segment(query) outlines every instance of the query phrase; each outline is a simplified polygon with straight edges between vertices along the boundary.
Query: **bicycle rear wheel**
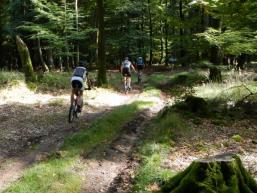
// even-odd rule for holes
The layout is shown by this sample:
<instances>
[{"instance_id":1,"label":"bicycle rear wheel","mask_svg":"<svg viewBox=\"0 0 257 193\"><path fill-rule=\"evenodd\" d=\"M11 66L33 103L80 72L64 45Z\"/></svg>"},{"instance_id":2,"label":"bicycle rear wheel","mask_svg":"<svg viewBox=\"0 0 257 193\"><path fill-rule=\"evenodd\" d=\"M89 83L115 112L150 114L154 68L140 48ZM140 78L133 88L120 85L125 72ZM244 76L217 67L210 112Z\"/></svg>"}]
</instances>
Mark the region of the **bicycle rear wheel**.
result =
<instances>
[{"instance_id":1,"label":"bicycle rear wheel","mask_svg":"<svg viewBox=\"0 0 257 193\"><path fill-rule=\"evenodd\" d=\"M74 118L78 118L77 110L77 106L78 105L74 104L70 106L68 119L69 123L73 122Z\"/></svg>"},{"instance_id":2,"label":"bicycle rear wheel","mask_svg":"<svg viewBox=\"0 0 257 193\"><path fill-rule=\"evenodd\" d=\"M69 123L73 122L74 118L74 107L75 106L71 105L69 110L69 114L68 119Z\"/></svg>"}]
</instances>

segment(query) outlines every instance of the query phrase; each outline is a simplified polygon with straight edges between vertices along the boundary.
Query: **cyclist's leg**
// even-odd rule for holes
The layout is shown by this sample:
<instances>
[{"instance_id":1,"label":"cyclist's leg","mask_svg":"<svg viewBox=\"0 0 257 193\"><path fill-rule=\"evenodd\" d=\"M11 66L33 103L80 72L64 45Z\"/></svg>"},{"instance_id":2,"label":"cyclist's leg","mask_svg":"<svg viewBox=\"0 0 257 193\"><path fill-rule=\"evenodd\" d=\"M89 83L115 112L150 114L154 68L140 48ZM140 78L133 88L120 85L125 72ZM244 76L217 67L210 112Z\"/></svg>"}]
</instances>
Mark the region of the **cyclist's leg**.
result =
<instances>
[{"instance_id":1,"label":"cyclist's leg","mask_svg":"<svg viewBox=\"0 0 257 193\"><path fill-rule=\"evenodd\" d=\"M125 74L123 77L123 82L124 88L126 91L127 87L127 76Z\"/></svg>"},{"instance_id":2,"label":"cyclist's leg","mask_svg":"<svg viewBox=\"0 0 257 193\"><path fill-rule=\"evenodd\" d=\"M131 89L131 71L129 69L128 74L127 84L130 91Z\"/></svg>"},{"instance_id":3,"label":"cyclist's leg","mask_svg":"<svg viewBox=\"0 0 257 193\"><path fill-rule=\"evenodd\" d=\"M77 98L78 112L81 112L83 107L83 91L81 91L83 90L79 91Z\"/></svg>"},{"instance_id":4,"label":"cyclist's leg","mask_svg":"<svg viewBox=\"0 0 257 193\"><path fill-rule=\"evenodd\" d=\"M138 67L138 73L137 71L138 78L138 82L140 80L141 76L141 71Z\"/></svg>"},{"instance_id":5,"label":"cyclist's leg","mask_svg":"<svg viewBox=\"0 0 257 193\"><path fill-rule=\"evenodd\" d=\"M129 75L127 78L127 85L129 90L131 90L131 77Z\"/></svg>"},{"instance_id":6,"label":"cyclist's leg","mask_svg":"<svg viewBox=\"0 0 257 193\"><path fill-rule=\"evenodd\" d=\"M74 88L72 88L70 98L70 104L72 105L74 102L74 98L75 92Z\"/></svg>"}]
</instances>

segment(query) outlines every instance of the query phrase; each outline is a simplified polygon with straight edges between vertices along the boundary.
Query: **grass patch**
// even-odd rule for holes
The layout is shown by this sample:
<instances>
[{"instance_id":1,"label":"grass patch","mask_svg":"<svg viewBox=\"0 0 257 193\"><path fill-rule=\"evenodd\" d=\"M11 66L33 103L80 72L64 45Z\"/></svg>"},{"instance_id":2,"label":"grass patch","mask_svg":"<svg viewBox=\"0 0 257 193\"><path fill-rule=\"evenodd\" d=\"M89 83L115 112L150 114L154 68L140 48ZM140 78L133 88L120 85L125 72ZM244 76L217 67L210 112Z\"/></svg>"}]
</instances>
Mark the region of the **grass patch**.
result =
<instances>
[{"instance_id":1,"label":"grass patch","mask_svg":"<svg viewBox=\"0 0 257 193\"><path fill-rule=\"evenodd\" d=\"M223 75L222 75L224 79L222 83L216 83L210 82L203 85L197 86L194 87L194 91L195 95L210 100L217 99L235 101L239 100L244 96L249 93L249 90L254 93L257 92L257 83L253 81L252 81L254 76L255 76L252 72L248 72L240 73L233 71L222 72Z\"/></svg>"},{"instance_id":2,"label":"grass patch","mask_svg":"<svg viewBox=\"0 0 257 193\"><path fill-rule=\"evenodd\" d=\"M64 146L64 150L69 152L73 154L77 154L86 153L88 149L92 148L97 144L101 144L110 141L118 136L122 125L133 118L137 112L152 105L152 102L134 102L133 104L118 107L108 115L101 118L91 124L90 129L77 133L70 137L65 140Z\"/></svg>"},{"instance_id":3,"label":"grass patch","mask_svg":"<svg viewBox=\"0 0 257 193\"><path fill-rule=\"evenodd\" d=\"M143 90L145 94L149 96L153 96L160 97L161 93L161 91L160 90L156 88L151 86L148 86L143 89Z\"/></svg>"},{"instance_id":4,"label":"grass patch","mask_svg":"<svg viewBox=\"0 0 257 193\"><path fill-rule=\"evenodd\" d=\"M71 73L65 72L50 72L46 74L39 75L38 78L37 82L26 82L28 88L34 91L36 90L45 91L54 91L64 89L70 89L70 83ZM24 73L15 71L0 71L0 87L13 86L18 85L19 82L25 82L25 78Z\"/></svg>"},{"instance_id":5,"label":"grass patch","mask_svg":"<svg viewBox=\"0 0 257 193\"><path fill-rule=\"evenodd\" d=\"M152 74L148 76L146 76L147 80L147 81L149 84L150 85L156 87L161 84L163 84L170 80L170 78L173 76L169 74L153 73L155 74Z\"/></svg>"},{"instance_id":6,"label":"grass patch","mask_svg":"<svg viewBox=\"0 0 257 193\"><path fill-rule=\"evenodd\" d=\"M192 88L193 86L201 84L207 81L206 75L204 73L195 71L190 71L192 72L180 72L172 75L167 78L166 77L166 81L162 83L157 86L159 88L163 91L173 96L180 96Z\"/></svg>"},{"instance_id":7,"label":"grass patch","mask_svg":"<svg viewBox=\"0 0 257 193\"><path fill-rule=\"evenodd\" d=\"M0 88L3 88L7 86L14 86L18 84L18 83L22 81L23 82L25 81L25 77L23 73L15 71L0 71Z\"/></svg>"},{"instance_id":8,"label":"grass patch","mask_svg":"<svg viewBox=\"0 0 257 193\"><path fill-rule=\"evenodd\" d=\"M74 193L80 191L81 178L75 172L71 170L72 166L76 164L76 160L78 160L79 156L90 151L97 146L111 143L119 134L122 126L125 122L129 121L140 111L152 105L152 103L146 102L135 102L131 104L118 107L111 112L96 120L87 128L67 138L62 148L63 156L57 158L54 156L49 160L38 164L27 170L20 180L9 187L4 193L23 193L32 192L43 193L47 192L64 193Z\"/></svg>"},{"instance_id":9,"label":"grass patch","mask_svg":"<svg viewBox=\"0 0 257 193\"><path fill-rule=\"evenodd\" d=\"M139 153L142 160L142 163L137 173L133 190L134 193L148 193L152 192L152 188L157 184L157 186L162 184L172 177L175 173L170 170L163 167L164 163L163 163L167 158L170 150L174 144L175 133L180 132L185 132L187 127L187 126L183 119L177 114L173 112L168 114L165 116L160 117L153 121L152 125L148 129L147 127L146 133L148 133L147 137L141 145Z\"/></svg>"},{"instance_id":10,"label":"grass patch","mask_svg":"<svg viewBox=\"0 0 257 193\"><path fill-rule=\"evenodd\" d=\"M63 193L74 193L79 191L80 183L79 177L73 172L66 169L71 165L71 160L63 160L61 161L56 159L52 159L46 163L42 163L37 165L26 171L20 181L16 183L6 190L5 189L4 193L16 193L14 192L21 193L33 192L42 193L48 192Z\"/></svg>"},{"instance_id":11,"label":"grass patch","mask_svg":"<svg viewBox=\"0 0 257 193\"><path fill-rule=\"evenodd\" d=\"M44 91L54 91L62 89L70 89L70 79L72 74L67 72L49 72L49 73L39 76L38 77L38 89Z\"/></svg>"},{"instance_id":12,"label":"grass patch","mask_svg":"<svg viewBox=\"0 0 257 193\"><path fill-rule=\"evenodd\" d=\"M51 106L55 107L62 106L66 103L65 102L64 99L55 99L50 101L49 101L48 105Z\"/></svg>"}]
</instances>

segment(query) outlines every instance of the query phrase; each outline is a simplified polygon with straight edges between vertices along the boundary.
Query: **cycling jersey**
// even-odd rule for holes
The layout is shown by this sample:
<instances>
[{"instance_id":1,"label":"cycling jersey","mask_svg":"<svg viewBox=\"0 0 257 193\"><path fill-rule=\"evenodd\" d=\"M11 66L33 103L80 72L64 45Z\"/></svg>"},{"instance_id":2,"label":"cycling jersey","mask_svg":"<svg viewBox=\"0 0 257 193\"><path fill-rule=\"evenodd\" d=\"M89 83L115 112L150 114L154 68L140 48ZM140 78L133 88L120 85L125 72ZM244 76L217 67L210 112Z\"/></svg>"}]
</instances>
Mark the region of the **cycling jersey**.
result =
<instances>
[{"instance_id":1,"label":"cycling jersey","mask_svg":"<svg viewBox=\"0 0 257 193\"><path fill-rule=\"evenodd\" d=\"M71 79L71 82L72 88L76 88L76 87L80 89L82 92L84 89L84 81L86 77L86 72L87 74L86 68L82 67L76 67L73 73L73 75Z\"/></svg>"},{"instance_id":2,"label":"cycling jersey","mask_svg":"<svg viewBox=\"0 0 257 193\"><path fill-rule=\"evenodd\" d=\"M122 64L123 68L128 68L129 70L132 64L129 60L125 60L125 62L124 60Z\"/></svg>"}]
</instances>

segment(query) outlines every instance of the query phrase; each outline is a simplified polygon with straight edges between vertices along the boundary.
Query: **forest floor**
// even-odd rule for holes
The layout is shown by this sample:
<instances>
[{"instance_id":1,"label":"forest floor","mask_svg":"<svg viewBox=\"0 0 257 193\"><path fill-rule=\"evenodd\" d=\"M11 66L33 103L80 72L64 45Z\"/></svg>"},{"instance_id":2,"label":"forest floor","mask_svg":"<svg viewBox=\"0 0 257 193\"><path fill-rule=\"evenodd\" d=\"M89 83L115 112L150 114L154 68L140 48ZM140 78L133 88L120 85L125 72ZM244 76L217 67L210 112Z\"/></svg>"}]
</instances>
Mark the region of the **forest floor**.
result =
<instances>
[{"instance_id":1,"label":"forest floor","mask_svg":"<svg viewBox=\"0 0 257 193\"><path fill-rule=\"evenodd\" d=\"M178 115L184 124L177 123L177 116L174 124L172 117L168 122L172 137L168 136L170 132L164 133L164 137L169 138L165 144L163 140L159 141L153 136L149 136L154 127L163 128L162 123L155 125L154 121L159 111L168 104L173 104L176 89L171 93L167 93L145 90L153 83L149 81L140 86L134 84L133 91L126 95L118 90L97 88L85 92L84 97L85 106L79 118L72 124L68 123L67 118L69 103L68 91L58 94L49 92L44 94L36 93L28 89L24 83L0 90L0 192L22 179L27 169L50 159L52 155L63 157L60 148L64 145L66 136L74 136L81 131L90 131L91 125L123 105L130 105L137 101L150 102L144 108L135 110L134 115L118 125L120 129L116 136L108 140L104 139L84 153L80 154L68 168L69 172L74 173L81 179L79 191L70 191L71 192L98 193L103 192L107 193L152 192L159 189L162 183L161 170L168 170L172 173L167 176L171 176L184 169L194 160L225 152L233 152L239 154L246 168L257 180L257 122L256 116L244 116L239 119L235 118L227 120L227 117L221 117L217 119L194 116ZM151 156L155 151L161 156L159 160L153 156L154 161L158 160L158 165L150 165L149 171L144 170L144 165L148 166L147 159L152 160L150 156L141 152L145 145L150 147ZM53 189L49 188L49 192L55 192L66 185L55 184ZM12 189L6 192L23 192L20 190ZM141 174L145 178L141 185L140 178ZM110 125L115 125L115 116ZM159 80L164 78L157 73ZM166 147L162 150L162 144Z\"/></svg>"},{"instance_id":2,"label":"forest floor","mask_svg":"<svg viewBox=\"0 0 257 193\"><path fill-rule=\"evenodd\" d=\"M123 105L132 103L135 101L145 101L154 103L154 105L146 111L139 112L135 119L130 122L124 123L120 136L107 147L104 149L99 148L89 154L86 159L81 159L80 165L75 167L85 168L84 174L87 180L86 186L83 186L83 192L101 192L111 188L110 184L125 168L129 168L129 159L133 148L139 138L139 127L149 120L153 113L157 113L165 104L165 97L150 96L142 93L139 86L135 86L133 90L127 95L121 92L98 88L89 91L85 91L84 98L85 106L78 120L71 124L68 123L69 94L64 94L56 96L49 94L42 94L36 93L28 89L25 84L22 83L15 86L0 91L0 129L0 191L5 189L22 176L25 169L38 162L47 160L50 155L58 151L62 145L65 137L77 132L82 128L86 128L92 122L108 112L111 112L113 108ZM98 184L96 179L105 179L102 183ZM93 158L98 157L97 165Z\"/></svg>"}]
</instances>

